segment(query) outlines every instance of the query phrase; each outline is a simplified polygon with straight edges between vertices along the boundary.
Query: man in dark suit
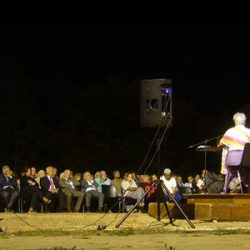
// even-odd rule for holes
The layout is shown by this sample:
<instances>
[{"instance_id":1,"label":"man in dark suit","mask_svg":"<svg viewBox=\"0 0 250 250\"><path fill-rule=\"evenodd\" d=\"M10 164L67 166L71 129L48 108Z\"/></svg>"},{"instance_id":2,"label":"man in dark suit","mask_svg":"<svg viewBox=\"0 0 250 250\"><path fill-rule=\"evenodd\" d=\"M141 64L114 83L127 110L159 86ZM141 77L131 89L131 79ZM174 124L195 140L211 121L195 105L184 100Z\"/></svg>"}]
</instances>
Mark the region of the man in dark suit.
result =
<instances>
[{"instance_id":1,"label":"man in dark suit","mask_svg":"<svg viewBox=\"0 0 250 250\"><path fill-rule=\"evenodd\" d=\"M13 175L12 171L9 166L6 165L2 167L2 173L0 176L0 197L3 200L5 208L4 209L5 212L9 212L13 210L12 209L13 205L17 198L19 194L17 184L17 180L15 175Z\"/></svg>"},{"instance_id":2,"label":"man in dark suit","mask_svg":"<svg viewBox=\"0 0 250 250\"><path fill-rule=\"evenodd\" d=\"M41 190L42 190L44 194L51 202L46 209L48 209L50 211L55 211L55 207L57 207L56 211L58 212L62 212L66 210L65 207L66 202L65 201L65 195L61 190L61 186L60 188L59 182L57 178L53 177L54 173L54 167L50 166L49 165L46 169L47 176L41 178L40 181Z\"/></svg>"}]
</instances>

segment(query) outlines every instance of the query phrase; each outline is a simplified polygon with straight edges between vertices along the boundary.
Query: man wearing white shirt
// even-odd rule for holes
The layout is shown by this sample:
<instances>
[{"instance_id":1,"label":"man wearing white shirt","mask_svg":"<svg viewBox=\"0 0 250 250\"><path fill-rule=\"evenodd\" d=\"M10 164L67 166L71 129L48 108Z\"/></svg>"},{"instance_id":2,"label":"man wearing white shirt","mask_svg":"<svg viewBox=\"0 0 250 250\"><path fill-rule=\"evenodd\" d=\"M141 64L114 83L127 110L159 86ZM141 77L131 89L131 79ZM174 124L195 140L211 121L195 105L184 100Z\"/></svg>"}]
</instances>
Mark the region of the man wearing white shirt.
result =
<instances>
[{"instance_id":1,"label":"man wearing white shirt","mask_svg":"<svg viewBox=\"0 0 250 250\"><path fill-rule=\"evenodd\" d=\"M177 185L177 181L176 180L171 174L171 170L168 168L167 167L164 171L164 173L160 178L160 180L162 180L164 185L163 186L163 191L165 194L166 200L170 202L171 202L171 199L167 193L166 188L167 188L177 202L180 203L182 199L182 197L178 191Z\"/></svg>"}]
</instances>

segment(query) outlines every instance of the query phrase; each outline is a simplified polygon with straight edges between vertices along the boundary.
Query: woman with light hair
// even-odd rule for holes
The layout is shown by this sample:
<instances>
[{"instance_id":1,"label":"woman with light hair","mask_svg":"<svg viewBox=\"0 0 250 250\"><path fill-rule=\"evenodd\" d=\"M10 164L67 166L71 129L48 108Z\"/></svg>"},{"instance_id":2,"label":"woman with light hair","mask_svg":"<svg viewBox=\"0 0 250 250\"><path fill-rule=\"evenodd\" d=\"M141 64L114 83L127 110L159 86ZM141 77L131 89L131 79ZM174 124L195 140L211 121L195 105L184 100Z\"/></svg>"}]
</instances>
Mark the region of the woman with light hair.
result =
<instances>
[{"instance_id":1,"label":"woman with light hair","mask_svg":"<svg viewBox=\"0 0 250 250\"><path fill-rule=\"evenodd\" d=\"M229 192L229 184L230 182L236 175L235 171L233 171L233 166L239 165L241 161L244 148L245 144L250 142L250 129L245 126L246 122L246 115L243 113L238 112L233 115L234 127L229 128L225 133L219 142L218 146L223 147L222 162L222 166L224 163L225 169L225 182L223 190L225 193Z\"/></svg>"},{"instance_id":2,"label":"woman with light hair","mask_svg":"<svg viewBox=\"0 0 250 250\"><path fill-rule=\"evenodd\" d=\"M38 171L37 176L35 179L36 183L37 182L39 186L39 188L41 188L40 185L40 180L41 178L46 176L46 174L45 170L42 169Z\"/></svg>"}]
</instances>

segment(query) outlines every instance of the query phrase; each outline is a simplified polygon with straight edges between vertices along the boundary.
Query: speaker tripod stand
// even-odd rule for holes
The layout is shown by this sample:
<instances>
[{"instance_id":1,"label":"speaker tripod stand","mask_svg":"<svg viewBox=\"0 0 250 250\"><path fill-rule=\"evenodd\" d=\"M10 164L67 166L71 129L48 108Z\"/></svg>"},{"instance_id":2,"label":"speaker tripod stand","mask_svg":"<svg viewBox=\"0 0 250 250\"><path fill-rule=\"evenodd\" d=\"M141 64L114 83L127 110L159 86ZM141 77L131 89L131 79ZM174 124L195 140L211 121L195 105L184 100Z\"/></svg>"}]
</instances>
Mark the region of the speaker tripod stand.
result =
<instances>
[{"instance_id":1,"label":"speaker tripod stand","mask_svg":"<svg viewBox=\"0 0 250 250\"><path fill-rule=\"evenodd\" d=\"M137 206L152 189L153 187L157 186L157 191L158 191L162 199L168 215L170 222L170 224L173 224L173 220L170 213L169 209L166 202L166 198L163 190L165 190L171 201L172 200L175 204L177 208L178 208L185 218L191 227L191 228L195 228L195 227L189 219L185 213L179 205L173 196L165 185L161 182L153 182L150 187L141 197L135 204L115 226L117 228L121 227L120 226L133 211ZM161 199L159 199L160 197L158 197L157 206L157 220L161 221L160 220L160 205Z\"/></svg>"}]
</instances>

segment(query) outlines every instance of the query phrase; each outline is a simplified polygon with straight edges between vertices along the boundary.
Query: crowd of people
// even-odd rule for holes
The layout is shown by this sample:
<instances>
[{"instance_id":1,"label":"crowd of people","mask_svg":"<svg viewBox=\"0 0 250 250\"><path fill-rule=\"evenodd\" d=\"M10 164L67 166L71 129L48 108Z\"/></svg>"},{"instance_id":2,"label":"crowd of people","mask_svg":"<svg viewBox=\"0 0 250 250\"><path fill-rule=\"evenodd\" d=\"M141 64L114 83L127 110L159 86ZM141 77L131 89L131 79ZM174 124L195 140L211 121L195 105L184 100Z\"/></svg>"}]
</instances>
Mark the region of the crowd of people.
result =
<instances>
[{"instance_id":1,"label":"crowd of people","mask_svg":"<svg viewBox=\"0 0 250 250\"><path fill-rule=\"evenodd\" d=\"M37 170L35 166L26 167L20 175L16 175L8 165L3 165L0 177L0 203L3 211L8 212L13 211L14 204L18 199L25 204L29 213L37 212L42 205L45 212L90 212L95 211L100 212L104 212L108 196L104 187L113 187L118 202L125 200L123 204L123 210L129 211L134 205L130 203L126 203L126 198L132 199L138 205L134 211L141 212L146 211L149 202L158 201L163 198L167 202L171 202L175 201L179 203L185 202L185 195L196 193L217 193L240 192L239 185L234 169L241 161L245 144L250 142L250 129L245 127L246 117L244 113L238 112L234 114L233 119L235 126L228 129L220 140L218 146L223 148L221 174L216 174L205 169L199 174L187 176L186 182L183 181L183 177L166 168L160 178L156 174L148 175L139 175L134 172L126 172L122 178L120 170L113 171L112 179L108 176L105 170L98 171L94 174L89 171L81 173L75 173L70 169L66 169L58 176L57 169L53 166L47 166L45 170ZM245 186L250 190L250 177L245 176ZM97 208L93 210L93 200L97 201Z\"/></svg>"},{"instance_id":2,"label":"crowd of people","mask_svg":"<svg viewBox=\"0 0 250 250\"><path fill-rule=\"evenodd\" d=\"M140 202L134 211L140 212L147 211L147 206L149 202L157 201L159 197L157 191L160 183L162 188L166 202L173 202L173 197L178 203L185 202L185 194L195 193L214 192L215 190L210 188L210 184L206 185L204 181L208 182L210 173L205 171L195 176L188 176L186 183L183 182L182 176L177 175L168 168L165 169L163 175L158 178L156 174L148 175L139 175L134 172L126 172L122 178L119 170L114 170L112 178L107 175L106 170L98 171L94 174L88 171L81 173L73 173L71 169L66 169L58 175L57 168L48 165L45 170L37 170L35 166L25 168L20 175L16 175L9 166L4 165L0 177L0 202L2 206L2 210L6 212L13 211L17 200L19 199L25 204L27 212L31 213L39 211L42 205L44 212L105 212L105 209L109 209L109 205L105 208L107 196L104 187L113 187L118 201L128 197L135 203L124 203L123 211L129 211L138 200ZM96 204L96 208L92 207Z\"/></svg>"}]
</instances>

